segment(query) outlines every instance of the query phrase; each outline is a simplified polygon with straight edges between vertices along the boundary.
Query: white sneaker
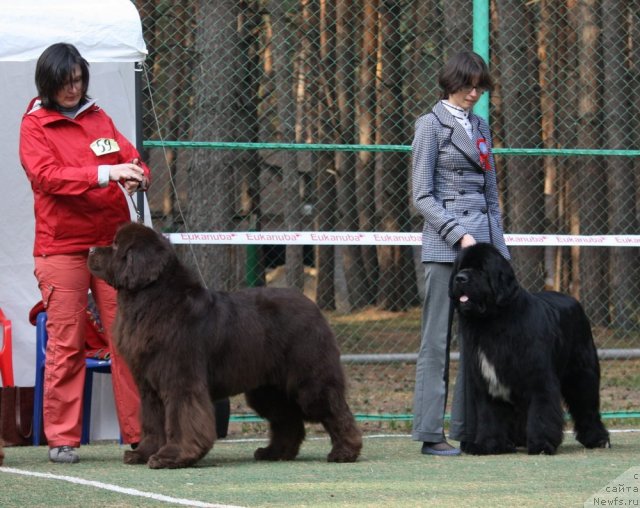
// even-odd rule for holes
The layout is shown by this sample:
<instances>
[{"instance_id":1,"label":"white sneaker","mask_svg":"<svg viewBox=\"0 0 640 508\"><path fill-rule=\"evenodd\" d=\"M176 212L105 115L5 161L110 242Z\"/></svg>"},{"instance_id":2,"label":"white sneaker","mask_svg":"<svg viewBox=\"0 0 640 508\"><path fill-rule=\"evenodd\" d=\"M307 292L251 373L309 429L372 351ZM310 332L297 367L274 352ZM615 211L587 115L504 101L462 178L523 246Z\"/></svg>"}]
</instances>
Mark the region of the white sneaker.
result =
<instances>
[{"instance_id":1,"label":"white sneaker","mask_svg":"<svg viewBox=\"0 0 640 508\"><path fill-rule=\"evenodd\" d=\"M49 448L49 458L51 462L58 463L78 463L80 459L74 447L68 446L60 446L60 447Z\"/></svg>"}]
</instances>

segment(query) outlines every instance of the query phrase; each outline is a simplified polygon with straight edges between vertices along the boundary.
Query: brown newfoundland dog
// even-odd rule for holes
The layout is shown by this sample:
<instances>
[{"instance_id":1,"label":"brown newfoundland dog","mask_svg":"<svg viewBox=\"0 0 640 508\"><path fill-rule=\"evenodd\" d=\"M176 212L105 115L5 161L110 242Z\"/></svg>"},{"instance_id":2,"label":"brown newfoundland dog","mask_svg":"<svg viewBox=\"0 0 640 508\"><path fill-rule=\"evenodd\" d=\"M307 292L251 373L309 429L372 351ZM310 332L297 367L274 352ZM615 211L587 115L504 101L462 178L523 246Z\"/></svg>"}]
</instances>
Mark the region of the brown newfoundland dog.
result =
<instances>
[{"instance_id":1,"label":"brown newfoundland dog","mask_svg":"<svg viewBox=\"0 0 640 508\"><path fill-rule=\"evenodd\" d=\"M331 438L332 448L327 458L333 462L353 462L358 458L362 445L361 433L345 400L345 380L335 336L316 304L294 289L254 288L230 293L206 289L195 275L180 262L168 240L147 227L132 223L119 228L112 247L95 248L89 256L88 265L93 274L105 280L118 290L118 312L115 328L116 347L127 362L136 380L141 396L142 439L135 450L125 452L124 462L131 464L146 463L152 468L177 468L190 466L205 456L212 447L216 437L213 401L244 392L248 405L270 423L270 441L268 446L255 450L254 459L271 461L295 459L305 435L304 421L321 422Z\"/></svg>"},{"instance_id":2,"label":"brown newfoundland dog","mask_svg":"<svg viewBox=\"0 0 640 508\"><path fill-rule=\"evenodd\" d=\"M463 366L475 405L475 414L468 421L475 421L477 426L475 438L461 445L465 452L473 454L495 454L515 452L516 446L525 445L529 454L554 454L562 441L564 419L563 400L574 421L577 440L588 448L609 447L609 435L600 418L600 369L589 321L580 303L570 296L552 291L530 293L520 286L510 264L492 244L480 243L461 251L454 266L450 283L450 295L459 314L459 323L463 346Z\"/></svg>"}]
</instances>

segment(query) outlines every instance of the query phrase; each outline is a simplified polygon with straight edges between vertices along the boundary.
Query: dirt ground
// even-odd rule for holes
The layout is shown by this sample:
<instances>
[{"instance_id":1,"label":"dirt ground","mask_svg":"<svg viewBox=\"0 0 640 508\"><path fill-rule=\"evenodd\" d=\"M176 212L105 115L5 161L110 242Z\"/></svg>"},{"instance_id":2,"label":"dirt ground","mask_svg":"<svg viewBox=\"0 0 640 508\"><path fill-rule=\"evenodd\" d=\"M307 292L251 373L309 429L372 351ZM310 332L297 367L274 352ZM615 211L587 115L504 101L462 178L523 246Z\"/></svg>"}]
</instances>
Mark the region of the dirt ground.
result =
<instances>
[{"instance_id":1,"label":"dirt ground","mask_svg":"<svg viewBox=\"0 0 640 508\"><path fill-rule=\"evenodd\" d=\"M345 369L349 382L348 398L352 411L359 416L359 426L367 433L384 432L410 433L411 428L412 401L415 378L415 363L393 363L391 364L346 364ZM601 362L602 379L601 384L601 412L620 412L640 411L640 359L632 360L605 360ZM239 422L230 424L234 433L261 434L266 432L266 425L260 424ZM251 414L252 412L246 405L242 396L232 398L232 414ZM449 392L451 398L456 375L457 363L452 361L450 374L451 384ZM620 426L638 425L637 419L615 420L614 424ZM319 426L310 426L311 430L320 431ZM610 426L613 421L607 420L604 425Z\"/></svg>"}]
</instances>

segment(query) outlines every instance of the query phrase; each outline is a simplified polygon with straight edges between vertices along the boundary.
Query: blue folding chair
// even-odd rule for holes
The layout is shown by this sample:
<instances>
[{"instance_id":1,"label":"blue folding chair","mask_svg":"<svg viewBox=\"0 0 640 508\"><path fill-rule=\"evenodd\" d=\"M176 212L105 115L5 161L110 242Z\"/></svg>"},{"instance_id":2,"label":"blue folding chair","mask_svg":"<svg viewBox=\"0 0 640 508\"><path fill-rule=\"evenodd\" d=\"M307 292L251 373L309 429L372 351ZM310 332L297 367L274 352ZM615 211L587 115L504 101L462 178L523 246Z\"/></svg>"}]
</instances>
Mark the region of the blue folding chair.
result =
<instances>
[{"instance_id":1,"label":"blue folding chair","mask_svg":"<svg viewBox=\"0 0 640 508\"><path fill-rule=\"evenodd\" d=\"M38 446L40 443L40 437L42 426L43 400L44 384L44 371L46 355L46 346L48 338L46 328L47 316L46 312L41 312L37 314L36 323L36 375L34 401L33 430L33 445ZM83 399L83 419L81 439L81 444L89 444L90 438L91 403L92 397L93 373L111 373L111 360L100 360L92 358L86 358L86 372Z\"/></svg>"}]
</instances>

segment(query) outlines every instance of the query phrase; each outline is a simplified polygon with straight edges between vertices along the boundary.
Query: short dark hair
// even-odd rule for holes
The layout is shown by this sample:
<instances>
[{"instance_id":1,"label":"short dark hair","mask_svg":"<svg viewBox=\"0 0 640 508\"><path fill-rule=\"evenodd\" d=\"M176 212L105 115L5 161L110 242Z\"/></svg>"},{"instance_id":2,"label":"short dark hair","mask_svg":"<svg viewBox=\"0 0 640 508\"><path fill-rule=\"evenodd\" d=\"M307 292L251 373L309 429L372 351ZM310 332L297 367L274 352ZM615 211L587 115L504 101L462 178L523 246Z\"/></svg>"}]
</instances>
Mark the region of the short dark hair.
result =
<instances>
[{"instance_id":1,"label":"short dark hair","mask_svg":"<svg viewBox=\"0 0 640 508\"><path fill-rule=\"evenodd\" d=\"M452 94L457 92L463 88L475 86L488 90L493 89L493 83L487 65L480 55L471 51L463 51L458 53L448 60L440 72L438 82L441 88L441 98L446 99Z\"/></svg>"},{"instance_id":2,"label":"short dark hair","mask_svg":"<svg viewBox=\"0 0 640 508\"><path fill-rule=\"evenodd\" d=\"M58 106L55 101L55 96L72 77L73 71L76 65L80 67L82 78L82 103L88 99L87 92L89 84L89 64L80 54L75 46L68 43L55 43L44 50L38 59L35 72L35 82L38 94L45 108L54 109Z\"/></svg>"}]
</instances>

